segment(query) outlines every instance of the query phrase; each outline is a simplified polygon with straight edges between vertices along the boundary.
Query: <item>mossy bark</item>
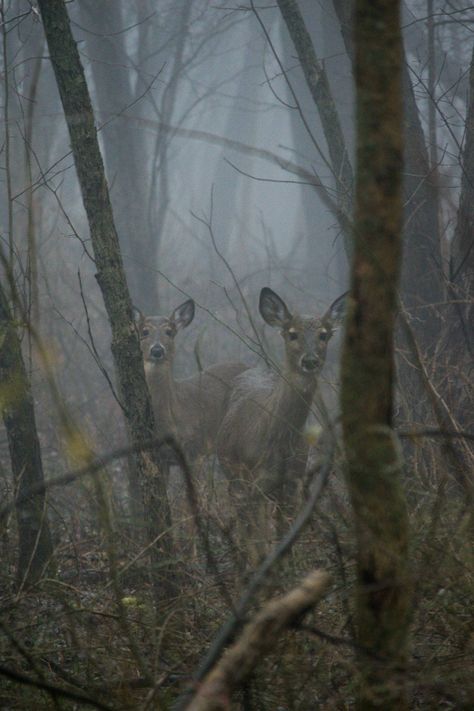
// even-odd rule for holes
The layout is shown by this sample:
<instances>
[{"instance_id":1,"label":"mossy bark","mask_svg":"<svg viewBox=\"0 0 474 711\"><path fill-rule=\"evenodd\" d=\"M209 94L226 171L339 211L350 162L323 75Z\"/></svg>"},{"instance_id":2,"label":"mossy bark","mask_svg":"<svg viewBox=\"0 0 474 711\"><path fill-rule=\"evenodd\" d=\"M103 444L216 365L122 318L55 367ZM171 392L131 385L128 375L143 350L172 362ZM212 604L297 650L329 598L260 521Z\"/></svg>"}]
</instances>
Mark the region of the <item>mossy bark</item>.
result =
<instances>
[{"instance_id":1,"label":"mossy bark","mask_svg":"<svg viewBox=\"0 0 474 711\"><path fill-rule=\"evenodd\" d=\"M135 456L138 475L142 490L150 540L170 529L171 518L166 492L164 466L158 452L144 453L140 451L140 444L154 436L154 420L151 401L146 384L140 347L133 319L131 302L126 280L117 233L114 222L107 183L97 137L92 106L83 69L72 33L64 0L38 0L50 55L68 127L75 164L88 221L97 272L96 277L103 296L112 331L112 350L130 437L136 452ZM163 590L171 585L166 562L171 560L171 535L162 535L153 550L153 562L162 575Z\"/></svg>"},{"instance_id":2,"label":"mossy bark","mask_svg":"<svg viewBox=\"0 0 474 711\"><path fill-rule=\"evenodd\" d=\"M52 558L53 550L46 511L45 492L32 495L27 495L30 490L42 485L44 481L40 446L37 432L33 398L22 354L20 340L13 321L7 298L0 283L0 406L8 440L15 491L15 498L21 500L16 509L19 543L17 579L19 585L28 585L37 581L45 570Z\"/></svg>"},{"instance_id":3,"label":"mossy bark","mask_svg":"<svg viewBox=\"0 0 474 711\"><path fill-rule=\"evenodd\" d=\"M361 709L402 709L406 707L403 673L409 634L410 588L408 568L408 523L406 506L400 478L401 457L392 428L394 377L394 330L402 246L402 103L401 90L402 50L398 3L394 0L357 0L355 20L355 70L357 94L357 158L354 251L351 287L342 360L341 406L347 465L347 480L354 513L358 553L357 567L358 581L356 616L359 646L367 651L359 655L361 678L358 705Z\"/></svg>"}]
</instances>

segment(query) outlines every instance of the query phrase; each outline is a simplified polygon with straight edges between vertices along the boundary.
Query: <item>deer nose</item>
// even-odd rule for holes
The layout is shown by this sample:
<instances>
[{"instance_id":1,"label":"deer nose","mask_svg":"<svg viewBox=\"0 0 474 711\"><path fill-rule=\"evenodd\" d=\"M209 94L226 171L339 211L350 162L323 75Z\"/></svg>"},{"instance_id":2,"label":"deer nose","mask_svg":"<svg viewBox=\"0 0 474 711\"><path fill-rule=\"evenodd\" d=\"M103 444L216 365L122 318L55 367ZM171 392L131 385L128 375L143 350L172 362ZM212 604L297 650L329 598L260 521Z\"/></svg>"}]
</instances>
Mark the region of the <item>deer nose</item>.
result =
<instances>
[{"instance_id":1,"label":"deer nose","mask_svg":"<svg viewBox=\"0 0 474 711\"><path fill-rule=\"evenodd\" d=\"M154 344L150 349L150 354L152 358L156 360L160 360L164 357L165 353L165 349L159 344Z\"/></svg>"},{"instance_id":2,"label":"deer nose","mask_svg":"<svg viewBox=\"0 0 474 711\"><path fill-rule=\"evenodd\" d=\"M318 366L319 360L316 356L312 355L306 355L301 358L301 366L304 371L309 372L313 372Z\"/></svg>"}]
</instances>

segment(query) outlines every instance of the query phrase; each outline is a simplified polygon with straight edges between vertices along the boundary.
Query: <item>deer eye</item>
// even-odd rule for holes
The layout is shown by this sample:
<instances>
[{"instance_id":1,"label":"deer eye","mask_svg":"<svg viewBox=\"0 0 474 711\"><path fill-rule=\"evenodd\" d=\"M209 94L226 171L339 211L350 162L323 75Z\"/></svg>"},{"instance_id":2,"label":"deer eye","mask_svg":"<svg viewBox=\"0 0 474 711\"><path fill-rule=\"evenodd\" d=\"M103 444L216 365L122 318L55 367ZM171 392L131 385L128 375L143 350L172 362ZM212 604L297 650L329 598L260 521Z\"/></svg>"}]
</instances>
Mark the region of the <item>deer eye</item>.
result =
<instances>
[{"instance_id":1,"label":"deer eye","mask_svg":"<svg viewBox=\"0 0 474 711\"><path fill-rule=\"evenodd\" d=\"M295 331L290 330L288 333L289 339L294 341L298 339L298 333Z\"/></svg>"},{"instance_id":2,"label":"deer eye","mask_svg":"<svg viewBox=\"0 0 474 711\"><path fill-rule=\"evenodd\" d=\"M319 334L319 340L324 342L328 340L329 335L328 331L321 331Z\"/></svg>"},{"instance_id":3,"label":"deer eye","mask_svg":"<svg viewBox=\"0 0 474 711\"><path fill-rule=\"evenodd\" d=\"M141 333L142 337L146 337L148 336L150 332L148 328L143 328Z\"/></svg>"},{"instance_id":4,"label":"deer eye","mask_svg":"<svg viewBox=\"0 0 474 711\"><path fill-rule=\"evenodd\" d=\"M169 328L165 329L165 335L169 337L172 337L174 334L174 330L172 328Z\"/></svg>"}]
</instances>

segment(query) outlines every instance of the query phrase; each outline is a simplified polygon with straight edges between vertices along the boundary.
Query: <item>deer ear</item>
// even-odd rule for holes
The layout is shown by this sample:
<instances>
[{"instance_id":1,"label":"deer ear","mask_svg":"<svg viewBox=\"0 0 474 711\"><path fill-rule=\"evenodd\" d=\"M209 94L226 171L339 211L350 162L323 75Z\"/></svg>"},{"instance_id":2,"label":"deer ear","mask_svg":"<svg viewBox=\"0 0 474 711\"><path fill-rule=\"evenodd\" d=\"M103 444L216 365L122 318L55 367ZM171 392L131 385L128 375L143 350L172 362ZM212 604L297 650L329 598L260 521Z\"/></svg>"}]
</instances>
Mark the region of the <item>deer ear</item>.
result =
<instances>
[{"instance_id":1,"label":"deer ear","mask_svg":"<svg viewBox=\"0 0 474 711\"><path fill-rule=\"evenodd\" d=\"M345 316L348 295L350 291L347 291L336 299L331 305L323 318L323 321L329 321L333 327L334 326L339 325L343 320Z\"/></svg>"},{"instance_id":2,"label":"deer ear","mask_svg":"<svg viewBox=\"0 0 474 711\"><path fill-rule=\"evenodd\" d=\"M132 304L132 313L134 322L138 328L145 320L145 317L143 313L136 306Z\"/></svg>"},{"instance_id":3,"label":"deer ear","mask_svg":"<svg viewBox=\"0 0 474 711\"><path fill-rule=\"evenodd\" d=\"M174 310L170 318L170 319L174 324L177 330L187 327L192 321L194 317L195 313L195 304L193 300L189 299Z\"/></svg>"},{"instance_id":4,"label":"deer ear","mask_svg":"<svg viewBox=\"0 0 474 711\"><path fill-rule=\"evenodd\" d=\"M292 316L283 300L272 290L267 287L265 287L261 290L259 302L259 310L262 317L266 323L273 327L284 327L292 318Z\"/></svg>"}]
</instances>

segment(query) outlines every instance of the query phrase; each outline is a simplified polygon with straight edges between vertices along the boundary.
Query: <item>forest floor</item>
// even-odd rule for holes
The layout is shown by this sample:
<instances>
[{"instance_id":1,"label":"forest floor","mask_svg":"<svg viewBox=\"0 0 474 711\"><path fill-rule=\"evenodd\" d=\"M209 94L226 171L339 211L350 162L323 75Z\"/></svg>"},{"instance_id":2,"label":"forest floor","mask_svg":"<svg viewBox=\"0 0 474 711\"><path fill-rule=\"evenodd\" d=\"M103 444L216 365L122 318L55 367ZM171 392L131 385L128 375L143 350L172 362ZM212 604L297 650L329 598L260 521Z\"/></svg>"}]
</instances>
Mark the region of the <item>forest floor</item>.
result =
<instances>
[{"instance_id":1,"label":"forest floor","mask_svg":"<svg viewBox=\"0 0 474 711\"><path fill-rule=\"evenodd\" d=\"M176 558L174 564L177 598L154 606L144 555L116 497L112 532L98 526L93 493L84 486L59 492L51 499L56 546L56 570L33 588L17 590L14 577L16 543L13 517L0 533L2 565L0 588L0 709L170 709L175 698L192 683L193 673L248 583L249 573L238 575L239 557L232 522L222 498L222 484L202 484L200 515L213 561L207 561L182 494L183 488L178 482L170 489L175 519ZM265 601L292 588L310 571L320 567L332 574L332 587L323 602L282 639L270 656L263 660L235 703L234 709L306 711L354 708L356 675L353 609L355 554L351 517L341 472L333 473L310 524L281 566L269 575L248 613L249 617ZM407 687L413 709L474 709L474 520L462 492L448 479L424 472L419 464L405 470L411 525L411 568L414 585L411 655L406 669L400 671L400 682Z\"/></svg>"}]
</instances>

